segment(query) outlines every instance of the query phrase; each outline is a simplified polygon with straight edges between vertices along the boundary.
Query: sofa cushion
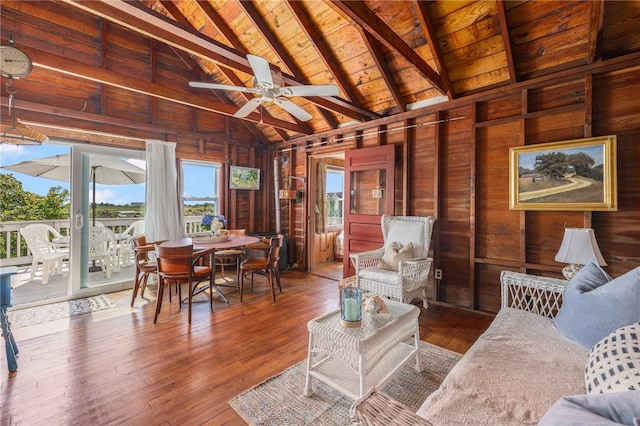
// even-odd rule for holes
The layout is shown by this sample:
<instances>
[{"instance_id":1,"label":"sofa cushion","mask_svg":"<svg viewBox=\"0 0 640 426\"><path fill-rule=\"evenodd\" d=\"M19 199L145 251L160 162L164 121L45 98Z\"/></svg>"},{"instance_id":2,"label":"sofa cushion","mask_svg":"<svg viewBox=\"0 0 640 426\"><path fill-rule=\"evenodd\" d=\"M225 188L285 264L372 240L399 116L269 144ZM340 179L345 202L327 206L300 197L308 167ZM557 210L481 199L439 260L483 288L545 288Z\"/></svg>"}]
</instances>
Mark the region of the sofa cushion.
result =
<instances>
[{"instance_id":1,"label":"sofa cushion","mask_svg":"<svg viewBox=\"0 0 640 426\"><path fill-rule=\"evenodd\" d=\"M590 350L585 373L585 386L587 393L601 393L618 392L630 390L640 391L640 322L631 325L619 328L601 340Z\"/></svg>"},{"instance_id":2,"label":"sofa cushion","mask_svg":"<svg viewBox=\"0 0 640 426\"><path fill-rule=\"evenodd\" d=\"M413 244L410 242L402 246L399 242L394 242L387 246L384 253L381 258L379 265L380 268L398 272L400 262L406 260L413 258Z\"/></svg>"},{"instance_id":3,"label":"sofa cushion","mask_svg":"<svg viewBox=\"0 0 640 426\"><path fill-rule=\"evenodd\" d=\"M441 386L424 401L417 414L436 425L513 425L536 424L552 405L563 396L584 393L584 367L587 359L588 351L558 332L550 318L511 308L502 308L488 329L472 346L446 377Z\"/></svg>"},{"instance_id":4,"label":"sofa cushion","mask_svg":"<svg viewBox=\"0 0 640 426\"><path fill-rule=\"evenodd\" d=\"M563 334L589 349L599 341L613 331L623 326L640 321L640 267L628 272L620 277L609 281L610 277L593 261L580 270L569 283L563 297L563 304L554 320L555 325Z\"/></svg>"},{"instance_id":5,"label":"sofa cushion","mask_svg":"<svg viewBox=\"0 0 640 426\"><path fill-rule=\"evenodd\" d=\"M555 403L540 421L539 426L566 425L588 425L592 426L621 424L631 426L640 426L640 392L627 391L617 393L577 395L564 397Z\"/></svg>"},{"instance_id":6,"label":"sofa cushion","mask_svg":"<svg viewBox=\"0 0 640 426\"><path fill-rule=\"evenodd\" d=\"M387 247L394 242L398 242L402 247L409 243L413 243L413 258L420 257L426 257L428 253L424 253L425 239L425 222L412 221L391 220L385 242Z\"/></svg>"}]
</instances>

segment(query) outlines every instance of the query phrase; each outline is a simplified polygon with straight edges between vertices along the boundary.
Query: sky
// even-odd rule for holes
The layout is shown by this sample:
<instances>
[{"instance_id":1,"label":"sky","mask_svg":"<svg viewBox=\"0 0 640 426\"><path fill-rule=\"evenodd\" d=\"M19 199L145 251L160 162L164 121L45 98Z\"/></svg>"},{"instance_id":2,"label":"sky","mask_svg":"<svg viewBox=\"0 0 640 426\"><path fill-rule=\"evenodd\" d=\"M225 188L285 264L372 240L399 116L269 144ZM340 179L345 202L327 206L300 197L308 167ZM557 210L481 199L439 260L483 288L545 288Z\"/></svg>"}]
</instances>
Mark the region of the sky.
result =
<instances>
[{"instance_id":1,"label":"sky","mask_svg":"<svg viewBox=\"0 0 640 426\"><path fill-rule=\"evenodd\" d=\"M556 152L560 151L568 155L575 154L581 152L585 153L595 160L594 167L603 164L603 147L599 145L597 146L582 147L567 149L557 149L545 151L538 151L530 153L523 153L518 155L518 162L519 166L530 170L534 169L536 155L547 154L551 152Z\"/></svg>"},{"instance_id":2,"label":"sky","mask_svg":"<svg viewBox=\"0 0 640 426\"><path fill-rule=\"evenodd\" d=\"M67 154L71 151L68 146L51 143L45 143L40 146L33 146L0 144L0 166L15 164L23 161L36 159L63 154ZM107 203L117 205L127 205L132 203L145 201L145 184L131 185L104 185L96 184L96 203ZM24 190L43 196L47 194L50 187L61 186L67 189L71 189L68 182L35 177L26 174L0 169L0 173L7 174L12 173L16 179L22 182ZM342 192L342 177L329 173L327 177L327 192ZM184 181L203 181L200 177L195 176L190 179L187 175Z\"/></svg>"},{"instance_id":3,"label":"sky","mask_svg":"<svg viewBox=\"0 0 640 426\"><path fill-rule=\"evenodd\" d=\"M20 145L0 144L0 166L4 166L30 160L62 154L67 154L71 151L68 146L46 143L39 146L30 146ZM108 203L118 205L127 205L133 202L145 202L145 197L144 192L145 188L144 184L118 185L104 185L96 184L96 203ZM24 190L30 192L43 196L46 195L50 188L56 186L62 186L63 188L70 189L69 182L60 181L51 179L33 177L27 174L15 172L8 170L0 169L0 173L7 174L13 174L15 178L22 182Z\"/></svg>"}]
</instances>

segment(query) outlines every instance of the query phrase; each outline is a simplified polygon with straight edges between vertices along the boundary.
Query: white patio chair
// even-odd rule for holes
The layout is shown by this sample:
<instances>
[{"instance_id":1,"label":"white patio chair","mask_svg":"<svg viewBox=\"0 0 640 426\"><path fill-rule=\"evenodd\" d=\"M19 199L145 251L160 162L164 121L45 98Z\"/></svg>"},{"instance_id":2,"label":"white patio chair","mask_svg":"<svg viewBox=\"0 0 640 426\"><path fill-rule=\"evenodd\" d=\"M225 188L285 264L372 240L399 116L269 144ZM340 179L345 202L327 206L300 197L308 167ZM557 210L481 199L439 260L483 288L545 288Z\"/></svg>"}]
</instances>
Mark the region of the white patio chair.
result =
<instances>
[{"instance_id":1,"label":"white patio chair","mask_svg":"<svg viewBox=\"0 0 640 426\"><path fill-rule=\"evenodd\" d=\"M428 255L433 225L435 218L431 216L424 217L412 216L396 216L382 215L381 224L384 241L384 246L378 249L370 251L350 254L350 258L355 267L355 285L361 289L405 303L410 303L415 298L423 299L423 307L428 308L426 292L427 281L432 262ZM412 247L408 247L410 242Z\"/></svg>"},{"instance_id":2,"label":"white patio chair","mask_svg":"<svg viewBox=\"0 0 640 426\"><path fill-rule=\"evenodd\" d=\"M116 234L116 240L117 244L116 248L117 262L114 269L119 270L119 265L121 264L125 266L131 265L134 252L132 242L133 238L143 235L145 230L145 224L144 220L138 220L129 225L129 227L123 232L119 234Z\"/></svg>"},{"instance_id":3,"label":"white patio chair","mask_svg":"<svg viewBox=\"0 0 640 426\"><path fill-rule=\"evenodd\" d=\"M115 263L117 254L116 249L116 240L114 232L108 228L103 226L90 226L89 229L88 247L89 259L91 261L99 261L103 271L106 272L107 278L111 278L111 274L115 267Z\"/></svg>"},{"instance_id":4,"label":"white patio chair","mask_svg":"<svg viewBox=\"0 0 640 426\"><path fill-rule=\"evenodd\" d=\"M54 228L44 224L32 224L20 229L20 233L26 241L29 250L32 256L32 263L30 275L30 281L34 281L38 263L42 263L42 284L48 284L49 276L62 272L64 259L69 259L69 252L68 248L60 248L60 246L49 241L53 238L62 237Z\"/></svg>"}]
</instances>

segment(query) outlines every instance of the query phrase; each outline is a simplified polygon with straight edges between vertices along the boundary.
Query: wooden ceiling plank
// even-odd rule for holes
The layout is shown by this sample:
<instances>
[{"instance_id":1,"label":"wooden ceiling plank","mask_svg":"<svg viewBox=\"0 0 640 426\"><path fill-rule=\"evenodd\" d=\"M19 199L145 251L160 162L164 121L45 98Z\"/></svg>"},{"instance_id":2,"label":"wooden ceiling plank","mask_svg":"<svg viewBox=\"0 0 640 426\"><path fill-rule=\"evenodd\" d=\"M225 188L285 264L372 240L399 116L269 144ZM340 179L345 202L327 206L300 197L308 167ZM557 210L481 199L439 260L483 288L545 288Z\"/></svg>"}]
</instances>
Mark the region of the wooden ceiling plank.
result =
<instances>
[{"instance_id":1,"label":"wooden ceiling plank","mask_svg":"<svg viewBox=\"0 0 640 426\"><path fill-rule=\"evenodd\" d=\"M517 83L518 80L512 50L506 11L503 1L499 0L496 3L500 28L500 32L501 32L506 56L507 66L509 72L511 84Z\"/></svg>"},{"instance_id":2,"label":"wooden ceiling plank","mask_svg":"<svg viewBox=\"0 0 640 426\"><path fill-rule=\"evenodd\" d=\"M403 112L407 110L405 101L396 84L390 69L382 54L382 50L377 44L377 40L368 31L361 29L361 35L385 82L398 108Z\"/></svg>"},{"instance_id":3,"label":"wooden ceiling plank","mask_svg":"<svg viewBox=\"0 0 640 426\"><path fill-rule=\"evenodd\" d=\"M445 92L440 75L433 70L405 41L394 32L382 21L362 2L336 0L330 3L353 21L373 35L378 41L382 43L390 49L397 52L404 57L412 64L444 95Z\"/></svg>"},{"instance_id":4,"label":"wooden ceiling plank","mask_svg":"<svg viewBox=\"0 0 640 426\"><path fill-rule=\"evenodd\" d=\"M247 58L240 52L221 43L211 39L190 28L186 28L137 2L114 2L107 0L84 2L76 0L60 0L64 3L116 23L133 31L158 40L166 44L188 52L193 55L248 74L253 74ZM363 109L343 99L336 97L308 97L312 102L325 108L348 117L358 118L362 115L370 119L381 118L378 114ZM302 85L294 77L283 73L283 79L287 85Z\"/></svg>"},{"instance_id":5,"label":"wooden ceiling plank","mask_svg":"<svg viewBox=\"0 0 640 426\"><path fill-rule=\"evenodd\" d=\"M358 102L358 95L344 75L343 71L339 66L340 63L335 56L332 54L328 44L322 35L322 32L317 29L315 25L298 0L287 0L287 4L300 27L305 33L309 40L312 40L315 48L320 58L333 77L335 82L350 101L354 102Z\"/></svg>"},{"instance_id":6,"label":"wooden ceiling plank","mask_svg":"<svg viewBox=\"0 0 640 426\"><path fill-rule=\"evenodd\" d=\"M442 51L438 44L436 34L428 14L427 6L426 2L419 1L415 2L416 8L416 12L432 55L441 78L444 90L449 99L454 99L455 95L444 61Z\"/></svg>"}]
</instances>

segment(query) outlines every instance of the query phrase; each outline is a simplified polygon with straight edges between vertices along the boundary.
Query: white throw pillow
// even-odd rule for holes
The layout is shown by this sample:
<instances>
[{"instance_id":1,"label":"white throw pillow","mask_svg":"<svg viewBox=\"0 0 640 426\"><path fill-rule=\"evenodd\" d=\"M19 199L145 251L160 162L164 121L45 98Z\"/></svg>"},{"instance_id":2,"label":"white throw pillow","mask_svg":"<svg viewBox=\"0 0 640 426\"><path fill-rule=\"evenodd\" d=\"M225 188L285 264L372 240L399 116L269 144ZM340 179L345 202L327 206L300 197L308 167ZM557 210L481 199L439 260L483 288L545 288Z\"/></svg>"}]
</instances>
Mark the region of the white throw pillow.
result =
<instances>
[{"instance_id":1,"label":"white throw pillow","mask_svg":"<svg viewBox=\"0 0 640 426\"><path fill-rule=\"evenodd\" d=\"M397 242L392 242L386 249L379 263L379 268L394 271L399 271L399 262L413 258L413 244L410 242L403 247Z\"/></svg>"},{"instance_id":2,"label":"white throw pillow","mask_svg":"<svg viewBox=\"0 0 640 426\"><path fill-rule=\"evenodd\" d=\"M422 222L396 220L392 220L389 225L388 235L387 233L386 241L391 243L396 242L403 246L407 245L409 243L413 243L413 253L412 257L423 257L427 256L423 249L425 245L424 237L425 231L425 224Z\"/></svg>"}]
</instances>

